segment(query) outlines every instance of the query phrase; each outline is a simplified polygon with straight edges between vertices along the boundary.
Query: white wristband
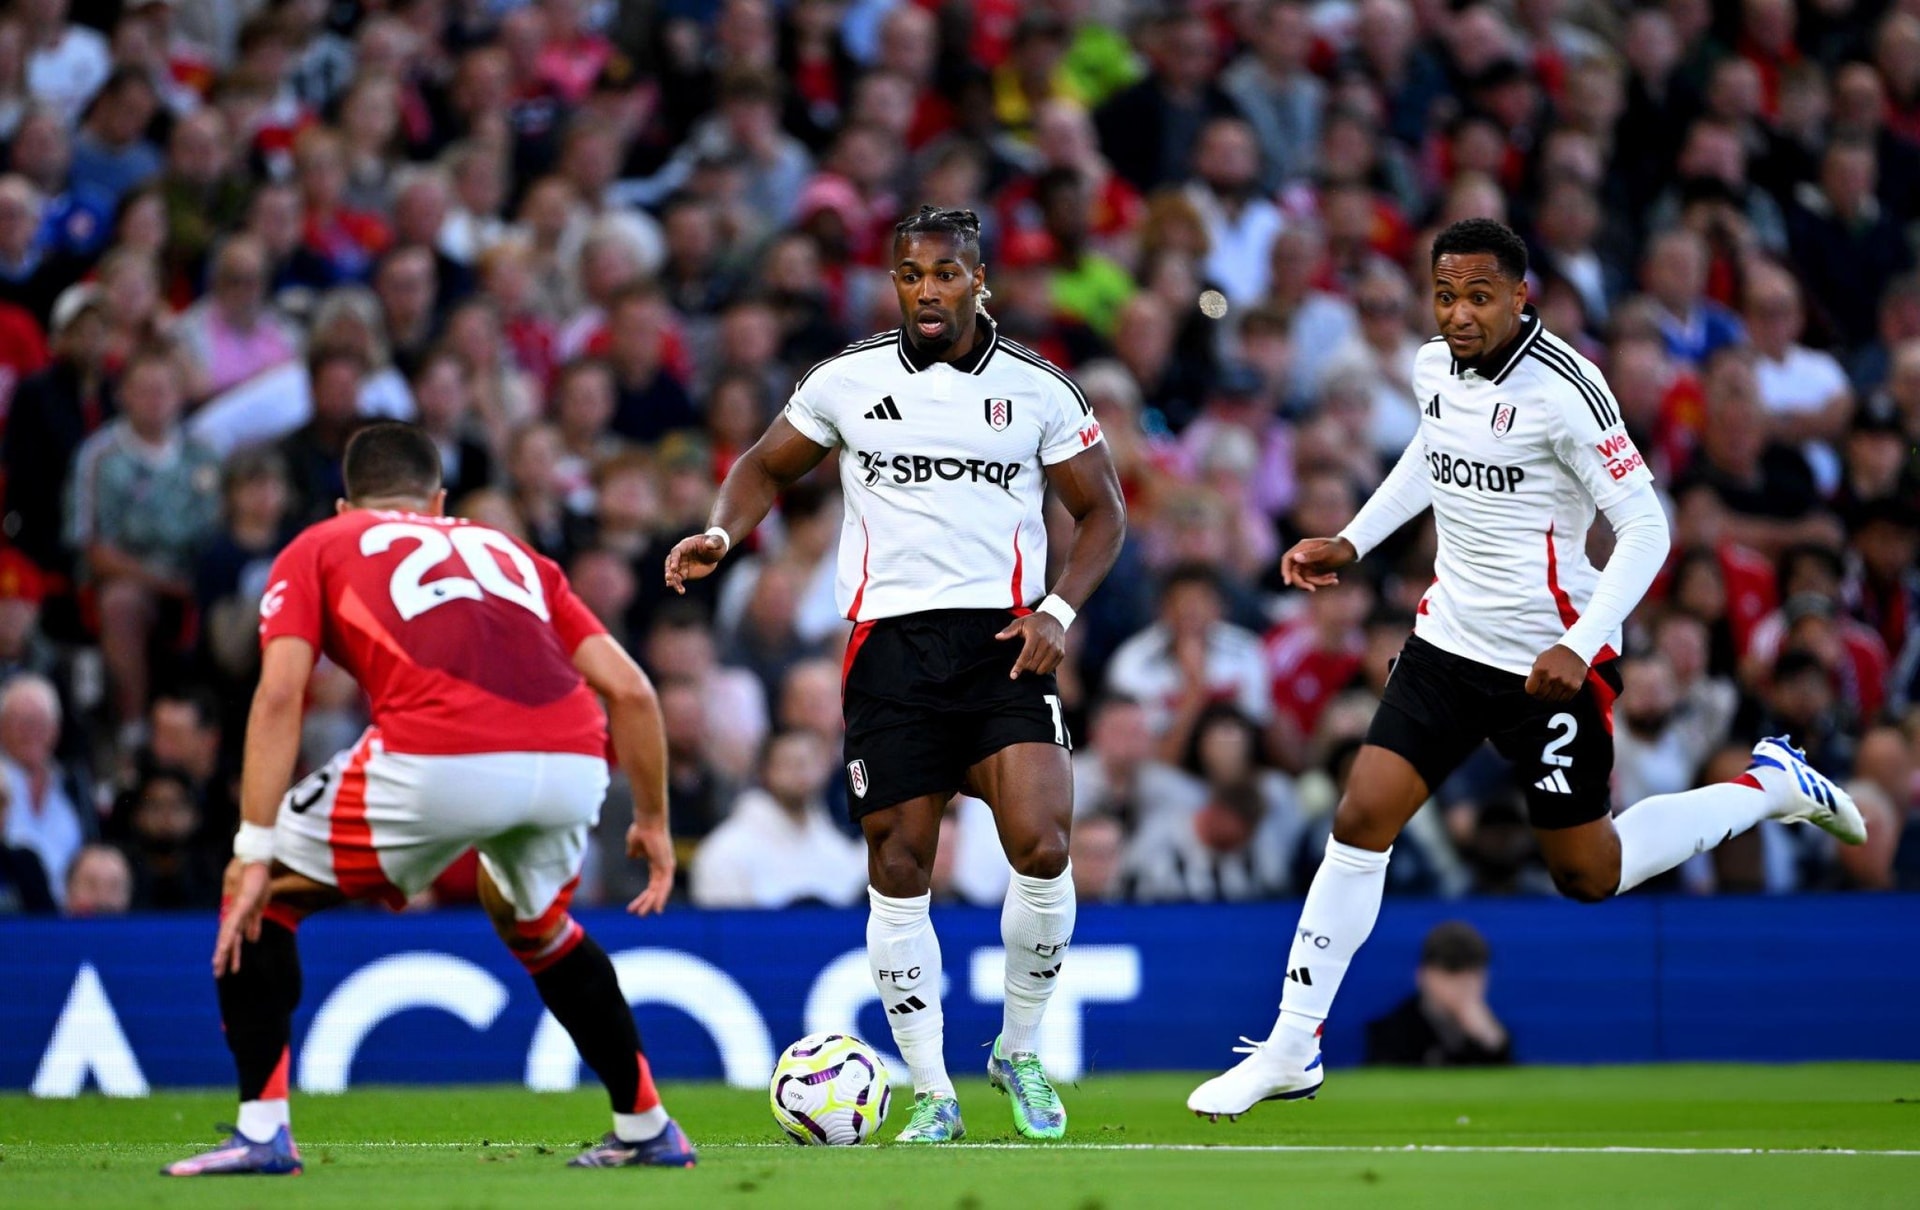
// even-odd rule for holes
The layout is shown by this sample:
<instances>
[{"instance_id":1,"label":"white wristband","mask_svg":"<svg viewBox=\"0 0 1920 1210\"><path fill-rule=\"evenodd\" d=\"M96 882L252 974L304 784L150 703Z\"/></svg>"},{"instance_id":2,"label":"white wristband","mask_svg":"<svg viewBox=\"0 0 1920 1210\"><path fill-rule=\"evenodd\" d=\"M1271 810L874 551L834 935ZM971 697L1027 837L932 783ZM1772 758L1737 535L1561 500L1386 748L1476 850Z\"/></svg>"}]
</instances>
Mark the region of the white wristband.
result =
<instances>
[{"instance_id":1,"label":"white wristband","mask_svg":"<svg viewBox=\"0 0 1920 1210\"><path fill-rule=\"evenodd\" d=\"M723 527L715 525L706 530L703 536L716 536L723 542L723 556L730 551L731 539L727 531Z\"/></svg>"},{"instance_id":2,"label":"white wristband","mask_svg":"<svg viewBox=\"0 0 1920 1210\"><path fill-rule=\"evenodd\" d=\"M1035 607L1036 612L1045 613L1059 621L1064 630L1069 629L1078 615L1075 610L1057 595L1049 594Z\"/></svg>"},{"instance_id":3,"label":"white wristband","mask_svg":"<svg viewBox=\"0 0 1920 1210\"><path fill-rule=\"evenodd\" d=\"M274 854L274 828L242 821L235 838L233 848L235 857L244 863L263 864L272 861Z\"/></svg>"}]
</instances>

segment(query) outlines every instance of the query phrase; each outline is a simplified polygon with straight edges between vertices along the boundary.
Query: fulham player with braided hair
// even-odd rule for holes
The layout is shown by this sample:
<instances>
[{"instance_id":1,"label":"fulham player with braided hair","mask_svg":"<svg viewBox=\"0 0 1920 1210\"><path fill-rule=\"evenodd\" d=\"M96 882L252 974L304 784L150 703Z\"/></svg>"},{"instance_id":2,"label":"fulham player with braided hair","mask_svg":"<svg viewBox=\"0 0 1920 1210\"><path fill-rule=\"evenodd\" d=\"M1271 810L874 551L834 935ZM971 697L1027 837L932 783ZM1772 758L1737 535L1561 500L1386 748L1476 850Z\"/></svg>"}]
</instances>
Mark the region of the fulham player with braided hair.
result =
<instances>
[{"instance_id":1,"label":"fulham player with braided hair","mask_svg":"<svg viewBox=\"0 0 1920 1210\"><path fill-rule=\"evenodd\" d=\"M976 214L926 206L896 226L891 268L903 322L815 365L799 380L783 414L725 477L707 532L682 540L669 555L664 575L673 589L707 574L766 517L778 496L837 448L846 509L838 556L837 604L854 624L844 674L845 772L850 804L869 845L868 959L899 1050L912 1072L917 1102L900 1142L941 1143L959 1139L965 1130L944 1059L941 953L929 917L929 890L942 814L953 795L964 790L991 805L1013 874L1001 921L1006 956L1004 1024L987 1063L991 1082L1009 1095L1016 1130L1030 1138L1062 1138L1067 1116L1037 1057L1040 1021L1071 941L1076 907L1067 854L1072 805L1070 750L1054 673L1065 653L1065 631L1117 558L1127 524L1118 480L1099 426L1075 383L1043 358L1002 336L980 306L988 291ZM1050 587L1043 507L1049 488L1071 515L1074 535L1058 578Z\"/></svg>"}]
</instances>

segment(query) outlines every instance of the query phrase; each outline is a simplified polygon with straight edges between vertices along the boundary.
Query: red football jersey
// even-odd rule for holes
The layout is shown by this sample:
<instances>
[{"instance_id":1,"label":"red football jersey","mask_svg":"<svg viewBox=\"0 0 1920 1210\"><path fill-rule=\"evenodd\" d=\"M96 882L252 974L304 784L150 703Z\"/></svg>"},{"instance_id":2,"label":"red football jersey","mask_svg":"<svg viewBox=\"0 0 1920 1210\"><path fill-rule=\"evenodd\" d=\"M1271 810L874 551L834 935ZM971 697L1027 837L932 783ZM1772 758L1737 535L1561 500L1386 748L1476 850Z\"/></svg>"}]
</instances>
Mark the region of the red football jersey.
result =
<instances>
[{"instance_id":1,"label":"red football jersey","mask_svg":"<svg viewBox=\"0 0 1920 1210\"><path fill-rule=\"evenodd\" d=\"M605 756L607 727L598 699L571 663L578 644L605 629L572 591L559 567L501 532L459 519L392 511L353 510L309 527L275 559L261 607L261 643L283 636L302 638L351 673L370 698L373 721L390 751L430 756L502 752L558 752Z\"/></svg>"}]
</instances>

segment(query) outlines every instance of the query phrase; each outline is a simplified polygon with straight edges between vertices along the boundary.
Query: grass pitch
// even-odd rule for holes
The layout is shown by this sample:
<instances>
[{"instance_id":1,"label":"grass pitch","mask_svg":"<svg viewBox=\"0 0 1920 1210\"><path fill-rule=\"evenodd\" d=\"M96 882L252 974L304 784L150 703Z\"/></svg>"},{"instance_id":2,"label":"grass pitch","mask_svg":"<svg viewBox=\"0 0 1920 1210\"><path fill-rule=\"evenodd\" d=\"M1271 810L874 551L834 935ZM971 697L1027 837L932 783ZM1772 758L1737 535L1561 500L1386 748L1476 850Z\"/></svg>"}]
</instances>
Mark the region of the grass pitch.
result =
<instances>
[{"instance_id":1,"label":"grass pitch","mask_svg":"<svg viewBox=\"0 0 1920 1210\"><path fill-rule=\"evenodd\" d=\"M295 1097L294 1117L308 1172L298 1179L164 1179L158 1166L218 1142L211 1124L233 1116L227 1092L164 1093L141 1101L0 1099L0 1205L11 1207L247 1207L383 1209L387 1207L719 1207L723 1206L1045 1208L1328 1206L1502 1207L1653 1206L1911 1207L1920 1204L1920 1065L1833 1064L1792 1067L1700 1066L1440 1072L1336 1071L1319 1101L1262 1106L1237 1123L1205 1124L1183 1110L1193 1076L1097 1076L1062 1092L1072 1118L1066 1142L1028 1145L1015 1137L1004 1101L981 1082L961 1083L969 1140L938 1151L905 1147L799 1148L780 1141L762 1095L707 1085L667 1085L662 1092L703 1153L696 1171L568 1171L563 1160L607 1126L599 1089L544 1095L509 1087L357 1090L338 1097ZM882 1137L890 1139L907 1117L898 1100Z\"/></svg>"}]
</instances>

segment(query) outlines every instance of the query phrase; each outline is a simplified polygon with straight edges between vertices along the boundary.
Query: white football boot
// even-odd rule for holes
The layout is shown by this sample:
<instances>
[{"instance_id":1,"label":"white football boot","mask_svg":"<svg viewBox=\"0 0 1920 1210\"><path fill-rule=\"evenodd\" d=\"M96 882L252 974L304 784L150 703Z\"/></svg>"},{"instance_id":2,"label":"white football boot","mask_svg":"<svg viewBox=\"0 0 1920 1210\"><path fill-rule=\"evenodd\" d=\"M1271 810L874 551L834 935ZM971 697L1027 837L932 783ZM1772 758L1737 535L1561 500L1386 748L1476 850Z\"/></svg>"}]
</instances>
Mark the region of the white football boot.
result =
<instances>
[{"instance_id":1,"label":"white football boot","mask_svg":"<svg viewBox=\"0 0 1920 1210\"><path fill-rule=\"evenodd\" d=\"M1232 1120L1262 1101L1313 1099L1317 1094L1325 1079L1322 1056L1318 1053L1302 1067L1293 1066L1281 1057L1277 1046L1242 1037L1244 1045L1235 1047L1234 1052L1248 1056L1226 1072L1203 1083L1190 1094L1186 1106L1196 1114L1217 1122L1222 1114Z\"/></svg>"},{"instance_id":2,"label":"white football boot","mask_svg":"<svg viewBox=\"0 0 1920 1210\"><path fill-rule=\"evenodd\" d=\"M1764 738L1753 747L1750 772L1768 768L1780 770L1782 776L1769 778L1783 788L1775 792L1780 799L1774 817L1785 822L1813 824L1849 845L1862 845L1868 837L1863 817L1848 793L1807 763L1804 752L1792 746L1786 736Z\"/></svg>"}]
</instances>

